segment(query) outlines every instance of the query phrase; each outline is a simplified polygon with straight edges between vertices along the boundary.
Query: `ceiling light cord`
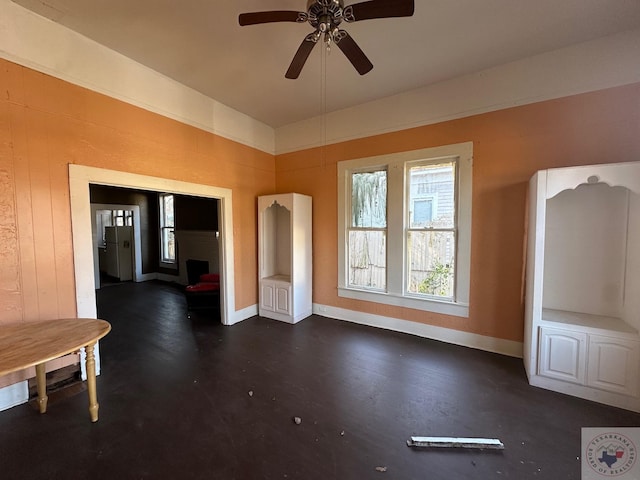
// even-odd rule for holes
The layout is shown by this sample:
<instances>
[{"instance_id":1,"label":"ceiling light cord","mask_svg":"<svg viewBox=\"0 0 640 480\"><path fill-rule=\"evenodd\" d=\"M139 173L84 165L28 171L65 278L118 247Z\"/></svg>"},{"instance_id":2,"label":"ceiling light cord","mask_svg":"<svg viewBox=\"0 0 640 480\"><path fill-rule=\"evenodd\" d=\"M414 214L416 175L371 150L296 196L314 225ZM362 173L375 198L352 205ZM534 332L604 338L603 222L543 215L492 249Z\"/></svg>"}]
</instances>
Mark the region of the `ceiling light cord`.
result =
<instances>
[{"instance_id":1,"label":"ceiling light cord","mask_svg":"<svg viewBox=\"0 0 640 480\"><path fill-rule=\"evenodd\" d=\"M321 76L320 74L321 82L321 107L322 111L321 122L321 169L324 171L326 164L327 118L327 57L330 53L330 49L328 48L321 53Z\"/></svg>"}]
</instances>

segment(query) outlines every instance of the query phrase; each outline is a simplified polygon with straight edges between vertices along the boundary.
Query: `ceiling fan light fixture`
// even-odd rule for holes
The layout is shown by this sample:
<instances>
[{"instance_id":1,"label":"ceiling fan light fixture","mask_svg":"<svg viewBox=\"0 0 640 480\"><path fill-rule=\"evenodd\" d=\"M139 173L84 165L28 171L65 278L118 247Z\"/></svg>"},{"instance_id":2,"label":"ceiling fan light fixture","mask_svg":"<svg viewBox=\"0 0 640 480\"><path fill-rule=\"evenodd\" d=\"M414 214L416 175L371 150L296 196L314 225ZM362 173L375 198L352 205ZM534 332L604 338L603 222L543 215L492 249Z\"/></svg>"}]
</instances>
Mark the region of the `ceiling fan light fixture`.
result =
<instances>
[{"instance_id":1,"label":"ceiling fan light fixture","mask_svg":"<svg viewBox=\"0 0 640 480\"><path fill-rule=\"evenodd\" d=\"M264 23L283 22L307 22L314 28L314 32L306 36L295 55L285 76L291 79L298 78L300 72L316 43L322 38L328 52L335 42L361 76L371 70L373 66L362 50L347 32L339 28L340 24L344 21L349 23L369 19L412 16L414 12L414 0L370 0L345 6L343 0L307 0L307 12L283 11L273 11L244 13L239 15L239 22L240 26Z\"/></svg>"}]
</instances>

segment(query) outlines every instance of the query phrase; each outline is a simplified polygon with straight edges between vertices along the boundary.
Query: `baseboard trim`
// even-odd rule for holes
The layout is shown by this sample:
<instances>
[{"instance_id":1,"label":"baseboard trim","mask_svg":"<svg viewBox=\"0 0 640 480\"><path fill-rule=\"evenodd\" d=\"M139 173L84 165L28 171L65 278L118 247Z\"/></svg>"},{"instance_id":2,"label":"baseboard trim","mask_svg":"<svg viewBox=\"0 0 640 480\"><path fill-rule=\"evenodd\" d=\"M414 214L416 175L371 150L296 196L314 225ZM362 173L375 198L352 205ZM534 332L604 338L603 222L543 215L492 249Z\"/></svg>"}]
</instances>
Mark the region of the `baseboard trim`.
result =
<instances>
[{"instance_id":1,"label":"baseboard trim","mask_svg":"<svg viewBox=\"0 0 640 480\"><path fill-rule=\"evenodd\" d=\"M136 283L139 283L158 279L158 274L156 273L146 273L138 276Z\"/></svg>"},{"instance_id":2,"label":"baseboard trim","mask_svg":"<svg viewBox=\"0 0 640 480\"><path fill-rule=\"evenodd\" d=\"M502 339L425 324L389 317L355 311L319 304L313 304L313 313L318 315L368 326L415 335L421 337L504 355L519 358L523 358L523 343L509 340Z\"/></svg>"},{"instance_id":3,"label":"baseboard trim","mask_svg":"<svg viewBox=\"0 0 640 480\"><path fill-rule=\"evenodd\" d=\"M548 378L534 374L529 378L529 382L532 386L549 390L603 404L609 405L636 412L640 412L640 399L636 397L614 392L609 392L596 388Z\"/></svg>"},{"instance_id":4,"label":"baseboard trim","mask_svg":"<svg viewBox=\"0 0 640 480\"><path fill-rule=\"evenodd\" d=\"M179 275L174 275L162 273L156 273L156 279L159 280L172 283L180 283L180 279Z\"/></svg>"},{"instance_id":5,"label":"baseboard trim","mask_svg":"<svg viewBox=\"0 0 640 480\"><path fill-rule=\"evenodd\" d=\"M238 310L229 315L229 320L228 326L234 325L242 321L252 317L258 315L258 308L257 303L253 305L245 308L241 310Z\"/></svg>"},{"instance_id":6,"label":"baseboard trim","mask_svg":"<svg viewBox=\"0 0 640 480\"><path fill-rule=\"evenodd\" d=\"M8 409L27 402L29 397L28 383L26 380L5 387L0 389L0 411Z\"/></svg>"}]
</instances>

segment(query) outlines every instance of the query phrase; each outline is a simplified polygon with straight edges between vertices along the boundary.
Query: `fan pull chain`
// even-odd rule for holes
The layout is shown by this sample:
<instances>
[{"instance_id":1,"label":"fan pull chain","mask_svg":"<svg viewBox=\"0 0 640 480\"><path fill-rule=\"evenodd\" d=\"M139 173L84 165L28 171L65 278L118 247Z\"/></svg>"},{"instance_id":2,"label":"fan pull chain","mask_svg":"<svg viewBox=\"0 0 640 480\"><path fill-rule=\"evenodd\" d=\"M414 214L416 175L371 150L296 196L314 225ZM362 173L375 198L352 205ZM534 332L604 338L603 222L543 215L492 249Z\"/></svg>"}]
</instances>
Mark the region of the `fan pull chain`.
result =
<instances>
[{"instance_id":1,"label":"fan pull chain","mask_svg":"<svg viewBox=\"0 0 640 480\"><path fill-rule=\"evenodd\" d=\"M321 131L321 169L326 168L326 138L327 134L326 130L327 116L327 97L326 93L327 89L327 57L330 52L329 46L326 50L326 54L321 54L321 102L322 106Z\"/></svg>"}]
</instances>

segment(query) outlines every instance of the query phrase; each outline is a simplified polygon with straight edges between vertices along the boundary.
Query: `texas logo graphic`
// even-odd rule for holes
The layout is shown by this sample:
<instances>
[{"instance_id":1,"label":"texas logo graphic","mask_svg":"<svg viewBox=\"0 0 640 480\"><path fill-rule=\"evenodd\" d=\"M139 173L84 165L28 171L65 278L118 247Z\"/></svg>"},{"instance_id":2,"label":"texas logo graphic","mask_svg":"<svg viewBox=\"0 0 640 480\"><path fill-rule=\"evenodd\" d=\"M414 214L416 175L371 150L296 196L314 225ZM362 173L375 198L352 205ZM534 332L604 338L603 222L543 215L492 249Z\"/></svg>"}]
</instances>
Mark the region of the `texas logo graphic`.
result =
<instances>
[{"instance_id":1,"label":"texas logo graphic","mask_svg":"<svg viewBox=\"0 0 640 480\"><path fill-rule=\"evenodd\" d=\"M601 433L591 438L586 447L585 456L588 464L595 473L602 477L618 477L630 471L636 463L637 459L637 451L636 446L632 440L627 436L617 432L608 432L606 433Z\"/></svg>"}]
</instances>

